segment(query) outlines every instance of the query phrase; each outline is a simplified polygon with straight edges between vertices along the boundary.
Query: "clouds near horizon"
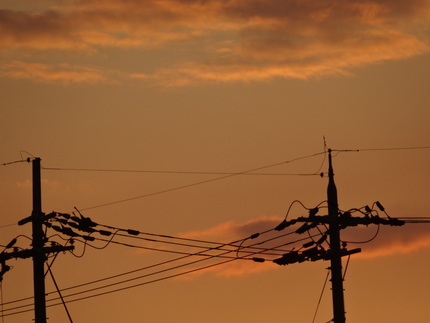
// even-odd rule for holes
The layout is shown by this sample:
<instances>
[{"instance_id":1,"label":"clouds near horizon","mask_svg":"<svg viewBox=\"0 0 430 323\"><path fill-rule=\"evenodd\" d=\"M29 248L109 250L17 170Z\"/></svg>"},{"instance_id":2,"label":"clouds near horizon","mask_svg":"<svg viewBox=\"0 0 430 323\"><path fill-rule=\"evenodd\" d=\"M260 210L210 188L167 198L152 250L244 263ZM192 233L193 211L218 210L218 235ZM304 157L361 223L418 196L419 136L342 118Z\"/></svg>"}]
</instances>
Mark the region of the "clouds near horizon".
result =
<instances>
[{"instance_id":1,"label":"clouds near horizon","mask_svg":"<svg viewBox=\"0 0 430 323\"><path fill-rule=\"evenodd\" d=\"M262 81L278 78L296 78L303 79L324 75L349 73L352 68L374 63L408 58L428 52L429 48L428 40L430 0L397 1L389 0L350 1L346 2L308 0L304 1L256 0L242 1L236 0L194 1L170 0L152 0L143 2L132 0L120 1L105 0L101 1L77 1L54 3L43 10L36 11L0 10L0 52L6 59L5 65L10 65L13 57L19 56L27 64L41 64L42 53L67 52L82 59L78 70L95 69L87 60L87 56L108 55L108 49L120 50L124 58L132 51L160 51L179 50L185 53L180 59L171 58L167 63L153 62L147 67L132 73L120 69L109 77L117 77L122 74L122 79L144 80L166 85L185 85L197 82L237 82ZM48 69L34 77L50 79ZM62 76L74 82L80 79L73 74ZM11 78L18 78L19 72L2 75ZM78 65L65 60L61 64ZM80 81L88 82L85 77Z\"/></svg>"}]
</instances>

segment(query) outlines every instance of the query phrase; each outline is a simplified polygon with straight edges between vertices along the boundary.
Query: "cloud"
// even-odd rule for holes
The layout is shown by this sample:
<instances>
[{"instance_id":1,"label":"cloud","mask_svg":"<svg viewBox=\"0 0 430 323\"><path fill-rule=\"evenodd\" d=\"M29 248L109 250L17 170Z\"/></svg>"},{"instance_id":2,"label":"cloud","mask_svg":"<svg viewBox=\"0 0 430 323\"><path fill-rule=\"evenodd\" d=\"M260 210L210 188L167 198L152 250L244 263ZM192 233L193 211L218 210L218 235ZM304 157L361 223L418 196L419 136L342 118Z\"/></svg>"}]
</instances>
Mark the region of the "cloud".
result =
<instances>
[{"instance_id":1,"label":"cloud","mask_svg":"<svg viewBox=\"0 0 430 323\"><path fill-rule=\"evenodd\" d=\"M131 79L153 82L166 86L183 86L204 82L237 82L264 81L280 78L294 78L305 79L317 76L335 74L348 74L351 68L386 61L405 59L428 52L429 48L427 33L429 25L430 0L366 0L340 1L294 0L250 0L246 1L232 0L149 0L143 3L135 0L115 1L111 0L64 2L37 12L0 10L0 47L4 53L31 49L33 57L37 57L37 52L49 50L70 51L78 55L82 52L97 55L112 47L122 51L125 57L130 50L150 49L161 51L179 47L186 53L172 63L153 62L154 72L138 71L129 75Z\"/></svg>"},{"instance_id":2,"label":"cloud","mask_svg":"<svg viewBox=\"0 0 430 323\"><path fill-rule=\"evenodd\" d=\"M276 231L262 234L254 239L240 240L247 238L256 233L262 233L277 226L283 219L279 217L273 216L271 217L262 217L240 224L230 221L205 230L180 233L180 237L210 241L217 241L228 242L237 241L228 256L233 257L237 256L246 258L259 257L267 259L265 263L257 263L250 260L236 260L223 265L212 267L206 270L194 273L191 277L204 273L211 272L216 275L225 277L246 275L275 269L279 266L270 261L279 257L288 250L301 248L305 242L309 241L307 233L299 234L294 232L300 225L289 227L280 232ZM364 259L405 254L417 251L422 248L430 248L430 225L424 224L407 224L399 227L381 226L378 233L377 225L362 226L350 228L341 231L341 239L348 242L347 249L362 248L362 253L352 255L356 259ZM318 235L317 229L312 229L310 233ZM223 259L214 258L218 261L222 261ZM366 243L367 239L372 241Z\"/></svg>"},{"instance_id":3,"label":"cloud","mask_svg":"<svg viewBox=\"0 0 430 323\"><path fill-rule=\"evenodd\" d=\"M412 253L424 248L430 247L430 224L405 224L404 226L398 227L381 226L379 234L376 227L362 227L351 229L347 229L343 236L343 239L356 242L365 241L377 234L374 240L368 243L360 244L359 245L352 243L349 244L349 248L362 247L362 252L354 256L358 258L374 258L386 256L398 255Z\"/></svg>"},{"instance_id":4,"label":"cloud","mask_svg":"<svg viewBox=\"0 0 430 323\"><path fill-rule=\"evenodd\" d=\"M19 61L13 61L0 67L0 76L16 79L26 79L45 82L52 82L64 84L77 83L98 83L106 80L105 76L99 71L97 69L85 67L75 66L67 64L61 64L54 66L46 64L30 63Z\"/></svg>"}]
</instances>

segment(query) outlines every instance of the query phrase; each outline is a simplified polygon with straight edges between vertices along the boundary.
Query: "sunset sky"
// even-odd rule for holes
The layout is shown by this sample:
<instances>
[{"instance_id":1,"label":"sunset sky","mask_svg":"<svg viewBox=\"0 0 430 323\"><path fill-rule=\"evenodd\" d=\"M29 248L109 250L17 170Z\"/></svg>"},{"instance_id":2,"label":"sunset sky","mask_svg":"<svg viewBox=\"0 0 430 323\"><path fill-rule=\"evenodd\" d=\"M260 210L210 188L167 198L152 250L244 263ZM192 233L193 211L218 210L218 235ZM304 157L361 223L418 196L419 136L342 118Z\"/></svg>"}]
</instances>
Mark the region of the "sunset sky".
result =
<instances>
[{"instance_id":1,"label":"sunset sky","mask_svg":"<svg viewBox=\"0 0 430 323\"><path fill-rule=\"evenodd\" d=\"M112 238L93 233L97 240L84 247L83 238L76 237L74 255L69 252L58 254L51 270L66 299L72 322L189 322L196 323L277 322L312 323L327 274L328 261L306 262L281 267L271 262L275 250L299 249L317 229L301 235L294 233L295 227L265 233L254 239L245 239L275 227L284 219L291 204L296 200L311 209L327 199L327 148L333 149L333 160L340 210L360 208L380 200L390 217L430 217L430 38L430 0L371 0L367 1L211 0L80 0L0 1L0 82L1 88L0 245L5 246L18 235L16 247L31 248L31 225L17 226L18 221L32 214L32 169L26 158L41 157L43 212L81 213L112 233L118 228L142 231L136 240L122 230ZM430 319L430 224L408 224L396 227L369 225L340 232L349 249L362 248L362 252L343 259L345 272L345 302L347 322L429 323ZM29 306L33 294L32 259L10 259L2 284L3 308L5 315L1 323L30 322L35 317ZM327 281L314 322L325 323L332 319L331 285ZM70 322L63 305L47 307L48 322ZM262 264L234 257L252 257L252 245L274 251L255 255L268 260ZM309 214L300 204L294 202L287 219ZM59 297L49 274L45 277L48 299ZM48 228L48 239L65 245L66 236ZM80 300L76 299L119 289L128 289ZM201 255L219 255L228 248L223 258ZM181 254L144 249L161 249ZM205 248L184 246L193 243Z\"/></svg>"}]
</instances>

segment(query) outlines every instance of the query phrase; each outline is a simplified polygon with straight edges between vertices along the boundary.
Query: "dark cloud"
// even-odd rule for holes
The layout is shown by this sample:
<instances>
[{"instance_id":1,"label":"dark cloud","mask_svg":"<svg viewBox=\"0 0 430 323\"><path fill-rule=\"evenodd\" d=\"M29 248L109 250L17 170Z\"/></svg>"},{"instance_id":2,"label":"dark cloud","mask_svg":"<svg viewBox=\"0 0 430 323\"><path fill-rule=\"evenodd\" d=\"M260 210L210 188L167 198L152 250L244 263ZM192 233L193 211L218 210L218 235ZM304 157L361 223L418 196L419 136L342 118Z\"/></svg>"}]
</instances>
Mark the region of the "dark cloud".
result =
<instances>
[{"instance_id":1,"label":"dark cloud","mask_svg":"<svg viewBox=\"0 0 430 323\"><path fill-rule=\"evenodd\" d=\"M4 52L22 49L51 50L76 50L98 53L106 48L133 49L149 47L161 49L163 45L175 43L187 48L187 40L201 41L202 46L197 49L192 46L194 60L177 62L176 66L162 66L152 75L145 75L145 80L169 84L188 84L202 80L218 82L264 80L279 77L306 78L322 74L345 73L349 68L389 60L403 59L427 52L430 46L426 34L429 25L430 5L429 0L395 1L382 0L362 1L315 1L255 0L243 1L235 0L189 1L173 0L125 1L102 0L98 1L81 1L59 4L41 12L19 12L7 10L0 11L0 46Z\"/></svg>"}]
</instances>

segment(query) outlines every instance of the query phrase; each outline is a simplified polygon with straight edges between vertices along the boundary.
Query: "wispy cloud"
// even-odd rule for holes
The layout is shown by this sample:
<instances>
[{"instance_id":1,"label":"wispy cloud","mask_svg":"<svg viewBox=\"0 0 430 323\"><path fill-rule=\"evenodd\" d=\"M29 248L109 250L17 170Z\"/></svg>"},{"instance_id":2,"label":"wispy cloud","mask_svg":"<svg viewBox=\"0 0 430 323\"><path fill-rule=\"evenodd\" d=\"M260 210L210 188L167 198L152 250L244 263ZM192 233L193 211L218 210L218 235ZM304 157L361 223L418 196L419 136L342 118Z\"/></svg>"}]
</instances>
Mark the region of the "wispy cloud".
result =
<instances>
[{"instance_id":1,"label":"wispy cloud","mask_svg":"<svg viewBox=\"0 0 430 323\"><path fill-rule=\"evenodd\" d=\"M407 224L400 227L381 226L378 233L377 225L362 226L344 230L341 232L342 240L348 241L348 249L362 247L362 252L353 256L356 259L371 258L411 253L423 248L430 248L430 225L422 224ZM283 219L279 217L273 216L271 217L263 217L240 224L230 221L205 230L182 233L182 237L205 240L229 242L247 238L256 233L264 232L277 226ZM255 250L247 249L246 246L253 245L269 249L274 247L287 249L300 248L305 241L307 234L298 234L294 233L298 226L288 228L281 232L275 231L254 239L249 239L240 246L244 248L239 250L237 256L256 256L270 259L274 257L261 254L251 254ZM208 270L219 276L239 276L275 269L279 267L270 261L263 263L256 263L252 261L237 260L221 266L212 267ZM229 256L236 256L236 251ZM290 245L289 242L299 241ZM261 241L267 241L260 245Z\"/></svg>"},{"instance_id":2,"label":"wispy cloud","mask_svg":"<svg viewBox=\"0 0 430 323\"><path fill-rule=\"evenodd\" d=\"M362 247L362 252L354 256L360 258L371 258L412 253L422 248L426 248L430 247L430 224L405 224L404 226L396 227L381 226L379 232L377 232L377 227L361 227L353 229L347 229L342 238L348 241L359 242L359 245L352 243L348 244L350 248L355 247ZM375 239L368 243L360 243L372 238L375 237Z\"/></svg>"},{"instance_id":3,"label":"wispy cloud","mask_svg":"<svg viewBox=\"0 0 430 323\"><path fill-rule=\"evenodd\" d=\"M97 69L70 65L65 63L54 66L46 64L30 63L19 61L13 61L0 67L0 76L16 79L25 79L44 82L53 82L62 84L79 83L98 83L106 80L105 76Z\"/></svg>"},{"instance_id":4,"label":"wispy cloud","mask_svg":"<svg viewBox=\"0 0 430 323\"><path fill-rule=\"evenodd\" d=\"M71 51L77 55L82 52L98 55L110 48L122 50L125 57L129 51L150 48L161 51L179 47L188 54L168 65L152 62L156 67L155 72L137 71L129 77L136 79L145 74L144 80L170 86L182 86L200 82L242 82L270 80L276 78L308 78L321 75L349 73L350 68L378 62L403 59L428 52L429 44L427 35L429 24L430 0L395 1L391 0L346 1L348 2L305 0L300 1L262 0L239 1L235 0L190 0L151 0L143 2L132 0L116 1L110 0L65 2L38 12L0 10L0 47L4 53L32 49L31 59L37 59L37 52L49 50Z\"/></svg>"}]
</instances>

